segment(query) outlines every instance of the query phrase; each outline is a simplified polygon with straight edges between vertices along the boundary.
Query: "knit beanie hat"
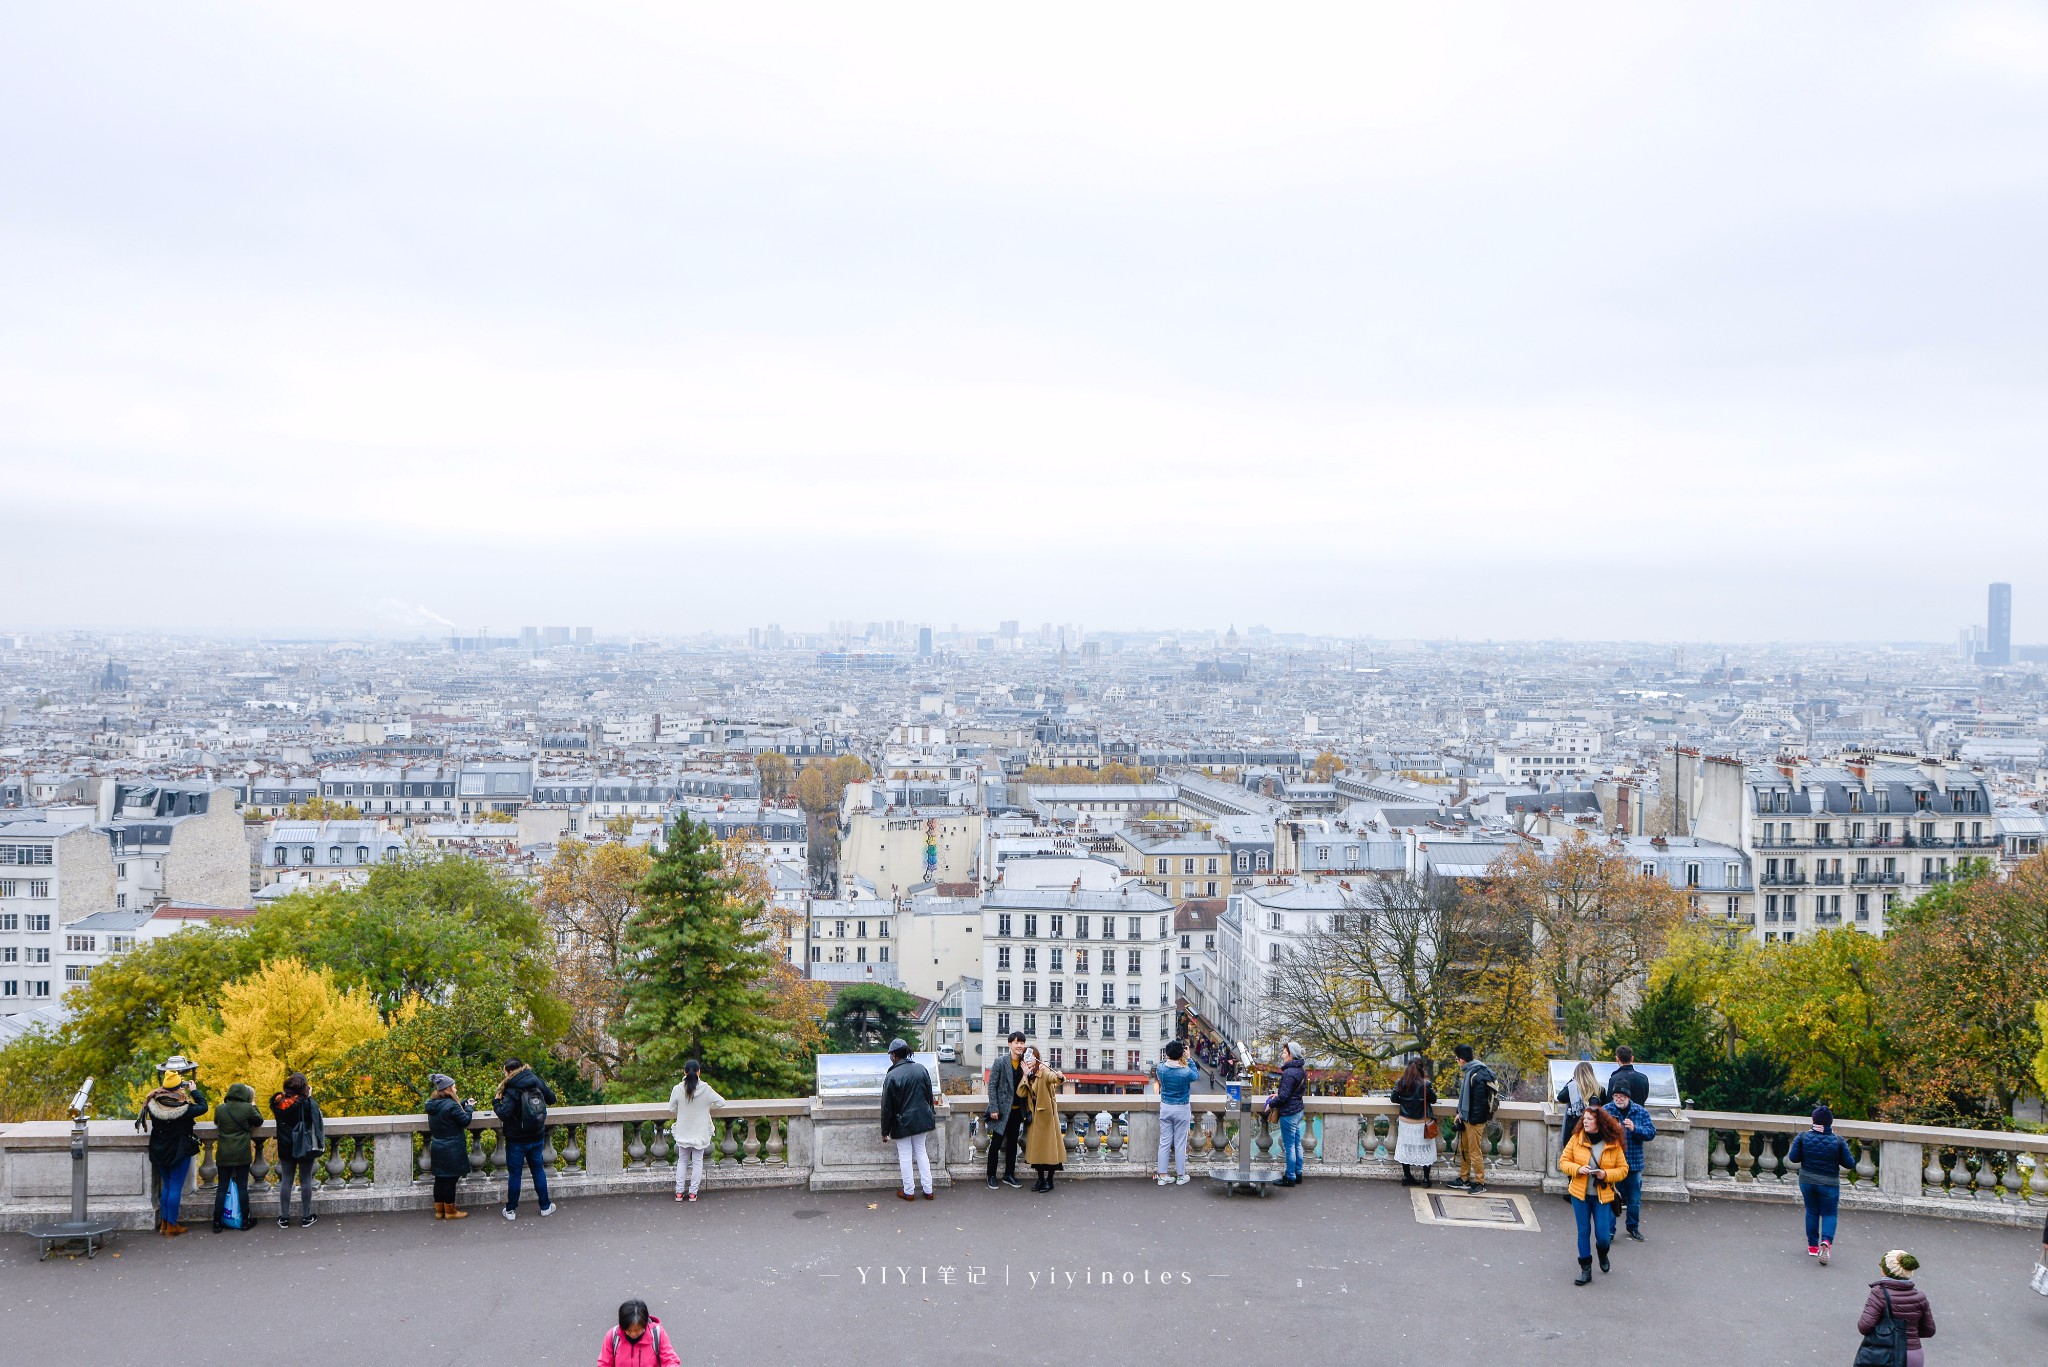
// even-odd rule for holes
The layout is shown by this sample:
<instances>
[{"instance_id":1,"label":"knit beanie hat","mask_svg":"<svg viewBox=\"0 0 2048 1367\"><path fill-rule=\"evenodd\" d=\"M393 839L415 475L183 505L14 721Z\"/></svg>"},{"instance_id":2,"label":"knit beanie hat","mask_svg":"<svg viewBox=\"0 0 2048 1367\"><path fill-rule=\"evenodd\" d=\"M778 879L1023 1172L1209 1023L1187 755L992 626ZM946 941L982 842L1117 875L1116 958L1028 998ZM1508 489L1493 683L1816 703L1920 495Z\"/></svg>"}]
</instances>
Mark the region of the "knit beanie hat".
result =
<instances>
[{"instance_id":1,"label":"knit beanie hat","mask_svg":"<svg viewBox=\"0 0 2048 1367\"><path fill-rule=\"evenodd\" d=\"M1831 1109L1823 1104L1816 1107L1812 1114L1812 1124L1825 1132L1831 1132L1834 1119Z\"/></svg>"},{"instance_id":2,"label":"knit beanie hat","mask_svg":"<svg viewBox=\"0 0 2048 1367\"><path fill-rule=\"evenodd\" d=\"M1917 1258L1909 1252L1902 1250L1893 1250L1884 1254L1880 1261L1880 1268L1885 1276L1899 1280L1911 1280L1912 1273L1919 1268L1920 1264Z\"/></svg>"},{"instance_id":3,"label":"knit beanie hat","mask_svg":"<svg viewBox=\"0 0 2048 1367\"><path fill-rule=\"evenodd\" d=\"M455 1080L447 1074L435 1072L429 1076L428 1083L431 1091L438 1091L454 1088Z\"/></svg>"}]
</instances>

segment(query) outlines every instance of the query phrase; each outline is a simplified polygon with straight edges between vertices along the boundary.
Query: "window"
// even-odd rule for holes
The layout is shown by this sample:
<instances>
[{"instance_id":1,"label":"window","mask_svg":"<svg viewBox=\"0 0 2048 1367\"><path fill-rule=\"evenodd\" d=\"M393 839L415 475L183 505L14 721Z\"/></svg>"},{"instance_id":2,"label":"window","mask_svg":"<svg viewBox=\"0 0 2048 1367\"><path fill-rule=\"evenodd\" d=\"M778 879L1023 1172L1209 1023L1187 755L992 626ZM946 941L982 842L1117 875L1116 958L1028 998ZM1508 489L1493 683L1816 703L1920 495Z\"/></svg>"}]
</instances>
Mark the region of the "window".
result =
<instances>
[{"instance_id":1,"label":"window","mask_svg":"<svg viewBox=\"0 0 2048 1367\"><path fill-rule=\"evenodd\" d=\"M1731 896L1726 899L1726 914L1731 917L1738 915L1740 910L1740 897Z\"/></svg>"},{"instance_id":2,"label":"window","mask_svg":"<svg viewBox=\"0 0 2048 1367\"><path fill-rule=\"evenodd\" d=\"M1077 915L1075 919L1075 938L1083 940L1090 938L1090 918L1086 915Z\"/></svg>"},{"instance_id":3,"label":"window","mask_svg":"<svg viewBox=\"0 0 2048 1367\"><path fill-rule=\"evenodd\" d=\"M1741 886L1740 864L1736 863L1729 863L1724 866L1724 887L1737 887Z\"/></svg>"},{"instance_id":4,"label":"window","mask_svg":"<svg viewBox=\"0 0 2048 1367\"><path fill-rule=\"evenodd\" d=\"M1075 1069L1080 1070L1086 1070L1089 1066L1089 1050L1085 1048L1075 1048L1074 1053ZM1077 1037L1086 1038L1085 1028L1077 1029ZM1085 1022L1077 1022L1077 1025L1085 1026Z\"/></svg>"},{"instance_id":5,"label":"window","mask_svg":"<svg viewBox=\"0 0 2048 1367\"><path fill-rule=\"evenodd\" d=\"M46 899L50 897L50 882L46 880L29 880L27 884L27 895L32 899Z\"/></svg>"},{"instance_id":6,"label":"window","mask_svg":"<svg viewBox=\"0 0 2048 1367\"><path fill-rule=\"evenodd\" d=\"M886 919L878 922L878 938L889 938L890 934L890 922Z\"/></svg>"},{"instance_id":7,"label":"window","mask_svg":"<svg viewBox=\"0 0 2048 1367\"><path fill-rule=\"evenodd\" d=\"M1085 974L1089 972L1089 950L1085 948L1077 948L1074 952L1074 971L1079 974Z\"/></svg>"},{"instance_id":8,"label":"window","mask_svg":"<svg viewBox=\"0 0 2048 1367\"><path fill-rule=\"evenodd\" d=\"M19 995L19 984L17 979L0 979L0 997L15 997Z\"/></svg>"},{"instance_id":9,"label":"window","mask_svg":"<svg viewBox=\"0 0 2048 1367\"><path fill-rule=\"evenodd\" d=\"M1028 1036L1035 1036L1037 1032L1035 1013L1023 1013L1021 1029Z\"/></svg>"},{"instance_id":10,"label":"window","mask_svg":"<svg viewBox=\"0 0 2048 1367\"><path fill-rule=\"evenodd\" d=\"M1139 940L1143 938L1142 929L1142 918L1133 916L1127 918L1125 939L1130 940Z\"/></svg>"},{"instance_id":11,"label":"window","mask_svg":"<svg viewBox=\"0 0 2048 1367\"><path fill-rule=\"evenodd\" d=\"M1038 916L1034 913L1026 913L1023 918L1023 933L1025 938L1035 938L1038 933Z\"/></svg>"},{"instance_id":12,"label":"window","mask_svg":"<svg viewBox=\"0 0 2048 1367\"><path fill-rule=\"evenodd\" d=\"M1011 948L1007 946L999 946L996 950L996 968L1000 971L1008 971L1011 967Z\"/></svg>"},{"instance_id":13,"label":"window","mask_svg":"<svg viewBox=\"0 0 2048 1367\"><path fill-rule=\"evenodd\" d=\"M1656 878L1657 870L1655 863L1650 861L1643 861L1641 865L1641 875L1647 878Z\"/></svg>"},{"instance_id":14,"label":"window","mask_svg":"<svg viewBox=\"0 0 2048 1367\"><path fill-rule=\"evenodd\" d=\"M47 980L31 981L28 995L33 998L47 998L50 994L51 983Z\"/></svg>"},{"instance_id":15,"label":"window","mask_svg":"<svg viewBox=\"0 0 2048 1367\"><path fill-rule=\"evenodd\" d=\"M1011 1015L1007 1012L998 1012L996 1023L996 1030L998 1034L1006 1037L1011 1031Z\"/></svg>"},{"instance_id":16,"label":"window","mask_svg":"<svg viewBox=\"0 0 2048 1367\"><path fill-rule=\"evenodd\" d=\"M1022 966L1024 972L1034 972L1038 969L1037 956L1037 951L1035 946L1026 946L1023 951Z\"/></svg>"},{"instance_id":17,"label":"window","mask_svg":"<svg viewBox=\"0 0 2048 1367\"><path fill-rule=\"evenodd\" d=\"M856 948L855 963L867 963L867 946L861 945Z\"/></svg>"},{"instance_id":18,"label":"window","mask_svg":"<svg viewBox=\"0 0 2048 1367\"><path fill-rule=\"evenodd\" d=\"M94 952L96 948L96 937L92 935L83 935L74 934L66 936L66 951L71 952Z\"/></svg>"},{"instance_id":19,"label":"window","mask_svg":"<svg viewBox=\"0 0 2048 1367\"><path fill-rule=\"evenodd\" d=\"M1049 971L1056 973L1064 972L1064 948L1056 946L1049 950Z\"/></svg>"},{"instance_id":20,"label":"window","mask_svg":"<svg viewBox=\"0 0 2048 1367\"><path fill-rule=\"evenodd\" d=\"M1168 872L1169 864L1169 860L1162 857L1155 860L1155 872L1159 875L1164 875Z\"/></svg>"},{"instance_id":21,"label":"window","mask_svg":"<svg viewBox=\"0 0 2048 1367\"><path fill-rule=\"evenodd\" d=\"M1278 964L1281 958L1281 946L1277 943L1273 943L1268 945L1269 953L1269 963Z\"/></svg>"},{"instance_id":22,"label":"window","mask_svg":"<svg viewBox=\"0 0 2048 1367\"><path fill-rule=\"evenodd\" d=\"M1831 823L1822 822L1815 825L1814 832L1816 842L1822 844L1831 844Z\"/></svg>"},{"instance_id":23,"label":"window","mask_svg":"<svg viewBox=\"0 0 2048 1367\"><path fill-rule=\"evenodd\" d=\"M25 929L29 932L48 932L51 928L51 917L47 914L38 914L31 913L26 916ZM46 956L47 950L41 952Z\"/></svg>"},{"instance_id":24,"label":"window","mask_svg":"<svg viewBox=\"0 0 2048 1367\"><path fill-rule=\"evenodd\" d=\"M64 973L64 980L68 983L82 983L87 981L91 971L90 966L73 964L65 966Z\"/></svg>"},{"instance_id":25,"label":"window","mask_svg":"<svg viewBox=\"0 0 2048 1367\"><path fill-rule=\"evenodd\" d=\"M1126 973L1135 975L1142 973L1142 955L1140 950L1128 950L1126 956Z\"/></svg>"},{"instance_id":26,"label":"window","mask_svg":"<svg viewBox=\"0 0 2048 1367\"><path fill-rule=\"evenodd\" d=\"M1685 873L1686 887L1698 887L1701 881L1701 872L1702 866L1696 862L1688 862L1685 866Z\"/></svg>"},{"instance_id":27,"label":"window","mask_svg":"<svg viewBox=\"0 0 2048 1367\"><path fill-rule=\"evenodd\" d=\"M1065 916L1058 914L1054 914L1049 917L1049 934L1051 938L1063 938ZM1055 954L1059 953L1056 949Z\"/></svg>"},{"instance_id":28,"label":"window","mask_svg":"<svg viewBox=\"0 0 2048 1367\"><path fill-rule=\"evenodd\" d=\"M1197 861L1194 857L1184 857L1182 863L1182 875L1191 875L1195 873Z\"/></svg>"},{"instance_id":29,"label":"window","mask_svg":"<svg viewBox=\"0 0 2048 1367\"><path fill-rule=\"evenodd\" d=\"M1049 985L1048 999L1050 1004L1057 1005L1063 1004L1064 998L1064 982L1055 979Z\"/></svg>"},{"instance_id":30,"label":"window","mask_svg":"<svg viewBox=\"0 0 2048 1367\"><path fill-rule=\"evenodd\" d=\"M1011 1001L1011 982L1007 979L998 979L996 983L996 999L998 1003L1007 1003Z\"/></svg>"},{"instance_id":31,"label":"window","mask_svg":"<svg viewBox=\"0 0 2048 1367\"><path fill-rule=\"evenodd\" d=\"M1085 981L1079 981L1074 984L1074 1001L1076 1005L1085 1006L1088 1002L1090 991L1089 983Z\"/></svg>"},{"instance_id":32,"label":"window","mask_svg":"<svg viewBox=\"0 0 2048 1367\"><path fill-rule=\"evenodd\" d=\"M1012 925L1010 913L999 913L997 919L997 935L1001 937L1009 937L1012 933Z\"/></svg>"},{"instance_id":33,"label":"window","mask_svg":"<svg viewBox=\"0 0 2048 1367\"><path fill-rule=\"evenodd\" d=\"M1062 1048L1053 1046L1049 1051L1049 1065L1056 1070L1062 1068ZM1052 1021L1051 1036L1055 1038L1061 1037L1061 1017L1055 1016Z\"/></svg>"},{"instance_id":34,"label":"window","mask_svg":"<svg viewBox=\"0 0 2048 1367\"><path fill-rule=\"evenodd\" d=\"M18 914L11 912L7 913L0 913L0 931L13 931L18 930Z\"/></svg>"}]
</instances>

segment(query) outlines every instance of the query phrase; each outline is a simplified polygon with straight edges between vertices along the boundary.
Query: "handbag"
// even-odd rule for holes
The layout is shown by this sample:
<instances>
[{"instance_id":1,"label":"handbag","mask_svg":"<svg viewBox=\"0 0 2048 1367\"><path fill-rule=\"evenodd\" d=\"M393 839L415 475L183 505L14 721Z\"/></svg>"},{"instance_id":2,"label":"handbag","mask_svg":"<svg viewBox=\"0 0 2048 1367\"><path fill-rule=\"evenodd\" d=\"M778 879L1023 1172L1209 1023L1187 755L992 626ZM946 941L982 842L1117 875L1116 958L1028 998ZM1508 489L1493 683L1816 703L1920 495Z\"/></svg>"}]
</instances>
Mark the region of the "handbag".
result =
<instances>
[{"instance_id":1,"label":"handbag","mask_svg":"<svg viewBox=\"0 0 2048 1367\"><path fill-rule=\"evenodd\" d=\"M2048 1296L2048 1265L2037 1263L2029 1283L2031 1289L2043 1296Z\"/></svg>"},{"instance_id":2,"label":"handbag","mask_svg":"<svg viewBox=\"0 0 2048 1367\"><path fill-rule=\"evenodd\" d=\"M239 1183L223 1178L226 1183L226 1191L223 1206L223 1227L229 1229L240 1231L246 1227L241 1204Z\"/></svg>"},{"instance_id":3,"label":"handbag","mask_svg":"<svg viewBox=\"0 0 2048 1367\"><path fill-rule=\"evenodd\" d=\"M1440 1121L1432 1114L1424 1121L1423 1134L1426 1139L1434 1141L1440 1137L1441 1130Z\"/></svg>"},{"instance_id":4,"label":"handbag","mask_svg":"<svg viewBox=\"0 0 2048 1367\"><path fill-rule=\"evenodd\" d=\"M1884 1303L1884 1314L1864 1337L1851 1367L1904 1367L1907 1356L1907 1343L1904 1325L1894 1315L1888 1289L1879 1287Z\"/></svg>"}]
</instances>

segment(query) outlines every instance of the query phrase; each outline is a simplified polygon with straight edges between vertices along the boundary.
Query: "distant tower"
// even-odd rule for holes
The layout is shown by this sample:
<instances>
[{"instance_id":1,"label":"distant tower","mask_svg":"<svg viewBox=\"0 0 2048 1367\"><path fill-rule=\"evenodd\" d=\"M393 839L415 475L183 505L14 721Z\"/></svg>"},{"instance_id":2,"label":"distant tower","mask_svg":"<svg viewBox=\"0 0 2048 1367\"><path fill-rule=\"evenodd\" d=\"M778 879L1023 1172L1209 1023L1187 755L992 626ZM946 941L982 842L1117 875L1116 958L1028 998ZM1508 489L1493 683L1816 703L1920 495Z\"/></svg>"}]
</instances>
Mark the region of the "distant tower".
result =
<instances>
[{"instance_id":1,"label":"distant tower","mask_svg":"<svg viewBox=\"0 0 2048 1367\"><path fill-rule=\"evenodd\" d=\"M1985 648L1978 660L1983 664L2001 666L2011 664L2011 585L2007 583L1993 583L1989 586Z\"/></svg>"}]
</instances>

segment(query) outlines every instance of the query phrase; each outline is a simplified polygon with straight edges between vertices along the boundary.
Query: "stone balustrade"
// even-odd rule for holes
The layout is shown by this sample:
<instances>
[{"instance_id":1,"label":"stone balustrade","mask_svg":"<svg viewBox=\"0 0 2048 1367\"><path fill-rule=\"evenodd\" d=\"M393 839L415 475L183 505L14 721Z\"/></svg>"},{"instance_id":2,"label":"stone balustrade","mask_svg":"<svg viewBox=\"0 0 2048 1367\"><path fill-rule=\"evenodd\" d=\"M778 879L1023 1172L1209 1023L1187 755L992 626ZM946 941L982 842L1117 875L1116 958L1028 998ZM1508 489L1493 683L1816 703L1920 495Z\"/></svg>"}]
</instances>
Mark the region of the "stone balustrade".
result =
<instances>
[{"instance_id":1,"label":"stone balustrade","mask_svg":"<svg viewBox=\"0 0 2048 1367\"><path fill-rule=\"evenodd\" d=\"M1843 1122L1835 1127L1857 1153L1857 1172L1843 1184L1843 1206L2011 1224L2037 1223L2048 1206L2048 1136ZM897 1180L893 1152L881 1142L874 1108L798 1098L726 1102L714 1108L715 1141L706 1163L706 1189L753 1186L888 1187ZM1792 1137L1808 1128L1804 1118L1697 1112L1657 1112L1659 1138L1646 1146L1645 1199L1797 1200L1797 1175L1782 1157ZM673 1189L676 1150L665 1105L560 1107L551 1112L543 1155L554 1199ZM326 1151L315 1165L316 1209L329 1213L424 1209L432 1203L424 1115L328 1118ZM1157 1096L1071 1095L1059 1100L1067 1179L1144 1178L1155 1171L1158 1137ZM1399 1179L1393 1155L1395 1108L1386 1098L1307 1097L1303 1141L1307 1174L1312 1178ZM71 1179L68 1122L39 1122L0 1127L0 1231L16 1231L67 1212ZM1562 1144L1556 1107L1507 1102L1486 1131L1488 1184L1500 1188L1560 1192L1565 1181L1554 1165ZM95 1121L92 1125L90 1188L94 1211L131 1229L152 1225L145 1138L126 1121ZM1255 1113L1233 1118L1218 1095L1197 1095L1190 1141L1190 1170L1236 1160L1243 1141L1265 1162L1281 1161L1279 1132ZM980 1096L946 1096L931 1149L940 1180L982 1180L987 1150ZM501 1200L504 1176L496 1118L480 1113L470 1132L471 1175L460 1184L464 1205ZM189 1177L193 1219L205 1219L216 1179L212 1125L196 1130L203 1150ZM259 1218L275 1215L278 1171L271 1145L252 1169L252 1204ZM1444 1124L1437 1177L1455 1176L1454 1131Z\"/></svg>"}]
</instances>

